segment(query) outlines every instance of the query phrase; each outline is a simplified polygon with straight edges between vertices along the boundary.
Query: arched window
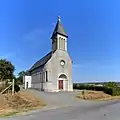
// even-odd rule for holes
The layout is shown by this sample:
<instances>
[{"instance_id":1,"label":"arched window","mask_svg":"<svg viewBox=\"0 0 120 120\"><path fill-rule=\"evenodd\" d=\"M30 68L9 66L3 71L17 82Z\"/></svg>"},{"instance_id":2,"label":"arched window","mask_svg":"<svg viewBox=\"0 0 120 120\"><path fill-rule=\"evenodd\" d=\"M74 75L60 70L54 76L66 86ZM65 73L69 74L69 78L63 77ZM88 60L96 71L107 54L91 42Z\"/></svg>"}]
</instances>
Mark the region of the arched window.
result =
<instances>
[{"instance_id":1,"label":"arched window","mask_svg":"<svg viewBox=\"0 0 120 120\"><path fill-rule=\"evenodd\" d=\"M47 71L45 72L46 76L45 74L46 78L46 82L48 82L48 72Z\"/></svg>"},{"instance_id":2,"label":"arched window","mask_svg":"<svg viewBox=\"0 0 120 120\"><path fill-rule=\"evenodd\" d=\"M52 43L52 47L53 53L57 48L57 38L55 38Z\"/></svg>"},{"instance_id":3,"label":"arched window","mask_svg":"<svg viewBox=\"0 0 120 120\"><path fill-rule=\"evenodd\" d=\"M65 50L65 39L64 39L60 37L59 40L59 47L61 50Z\"/></svg>"},{"instance_id":4,"label":"arched window","mask_svg":"<svg viewBox=\"0 0 120 120\"><path fill-rule=\"evenodd\" d=\"M59 40L61 40L61 37L59 37Z\"/></svg>"}]
</instances>

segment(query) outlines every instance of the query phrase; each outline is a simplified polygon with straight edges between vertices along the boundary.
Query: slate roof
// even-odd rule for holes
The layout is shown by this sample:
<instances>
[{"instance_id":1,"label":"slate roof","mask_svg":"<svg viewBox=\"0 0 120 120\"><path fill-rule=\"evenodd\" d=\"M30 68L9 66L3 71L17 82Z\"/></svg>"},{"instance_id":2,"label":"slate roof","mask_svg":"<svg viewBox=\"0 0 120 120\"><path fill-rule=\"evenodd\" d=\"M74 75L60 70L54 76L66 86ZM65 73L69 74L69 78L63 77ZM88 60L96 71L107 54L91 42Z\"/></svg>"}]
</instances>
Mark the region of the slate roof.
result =
<instances>
[{"instance_id":1,"label":"slate roof","mask_svg":"<svg viewBox=\"0 0 120 120\"><path fill-rule=\"evenodd\" d=\"M55 28L51 38L52 39L57 33L62 35L66 37L68 37L67 33L66 33L62 24L60 20L60 17L58 17L58 20Z\"/></svg>"},{"instance_id":2,"label":"slate roof","mask_svg":"<svg viewBox=\"0 0 120 120\"><path fill-rule=\"evenodd\" d=\"M29 70L25 72L25 74L26 76L30 76L31 75L29 71Z\"/></svg>"},{"instance_id":3,"label":"slate roof","mask_svg":"<svg viewBox=\"0 0 120 120\"><path fill-rule=\"evenodd\" d=\"M48 54L39 60L33 65L29 71L30 71L30 72L39 67L44 66L47 62L52 56L52 52L49 52Z\"/></svg>"}]
</instances>

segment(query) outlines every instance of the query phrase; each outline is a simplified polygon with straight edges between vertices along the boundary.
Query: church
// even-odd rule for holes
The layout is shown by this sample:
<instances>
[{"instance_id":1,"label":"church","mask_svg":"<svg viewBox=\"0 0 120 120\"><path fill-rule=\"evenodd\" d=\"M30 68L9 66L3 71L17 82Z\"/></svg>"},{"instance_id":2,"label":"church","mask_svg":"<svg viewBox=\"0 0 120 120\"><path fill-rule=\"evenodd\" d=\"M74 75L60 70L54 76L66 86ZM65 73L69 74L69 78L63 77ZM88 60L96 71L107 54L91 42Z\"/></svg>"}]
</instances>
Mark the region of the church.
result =
<instances>
[{"instance_id":1,"label":"church","mask_svg":"<svg viewBox=\"0 0 120 120\"><path fill-rule=\"evenodd\" d=\"M68 91L73 91L72 74L72 60L67 50L68 35L67 34L65 31L60 19L60 17L59 16L55 27L55 28L51 37L52 43L51 41L52 48L51 52L50 52L42 58L35 63L26 73L23 77L23 81L24 87L25 89L30 88L32 88L47 92L51 92Z\"/></svg>"}]
</instances>

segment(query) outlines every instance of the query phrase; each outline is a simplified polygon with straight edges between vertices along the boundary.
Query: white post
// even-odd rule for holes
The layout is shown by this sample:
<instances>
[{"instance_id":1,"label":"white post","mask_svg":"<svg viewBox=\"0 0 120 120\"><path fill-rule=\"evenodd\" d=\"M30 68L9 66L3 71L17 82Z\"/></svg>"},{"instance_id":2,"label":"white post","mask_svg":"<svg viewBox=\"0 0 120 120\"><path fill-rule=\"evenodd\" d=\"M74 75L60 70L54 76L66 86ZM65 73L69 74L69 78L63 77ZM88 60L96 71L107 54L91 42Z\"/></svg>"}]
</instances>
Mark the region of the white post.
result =
<instances>
[{"instance_id":1,"label":"white post","mask_svg":"<svg viewBox=\"0 0 120 120\"><path fill-rule=\"evenodd\" d=\"M12 94L14 94L14 84L15 80L13 78L12 85Z\"/></svg>"}]
</instances>

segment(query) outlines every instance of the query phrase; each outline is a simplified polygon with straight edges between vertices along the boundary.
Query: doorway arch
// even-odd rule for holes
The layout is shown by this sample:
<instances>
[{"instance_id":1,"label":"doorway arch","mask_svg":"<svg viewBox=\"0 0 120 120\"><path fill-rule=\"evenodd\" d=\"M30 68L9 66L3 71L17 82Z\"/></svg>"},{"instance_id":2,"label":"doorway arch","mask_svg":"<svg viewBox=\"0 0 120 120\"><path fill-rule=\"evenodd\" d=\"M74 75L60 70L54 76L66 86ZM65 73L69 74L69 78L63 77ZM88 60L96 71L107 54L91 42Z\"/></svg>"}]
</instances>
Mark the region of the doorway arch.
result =
<instances>
[{"instance_id":1,"label":"doorway arch","mask_svg":"<svg viewBox=\"0 0 120 120\"><path fill-rule=\"evenodd\" d=\"M64 74L60 74L58 78L58 89L61 90L68 90L68 80L66 75Z\"/></svg>"}]
</instances>

